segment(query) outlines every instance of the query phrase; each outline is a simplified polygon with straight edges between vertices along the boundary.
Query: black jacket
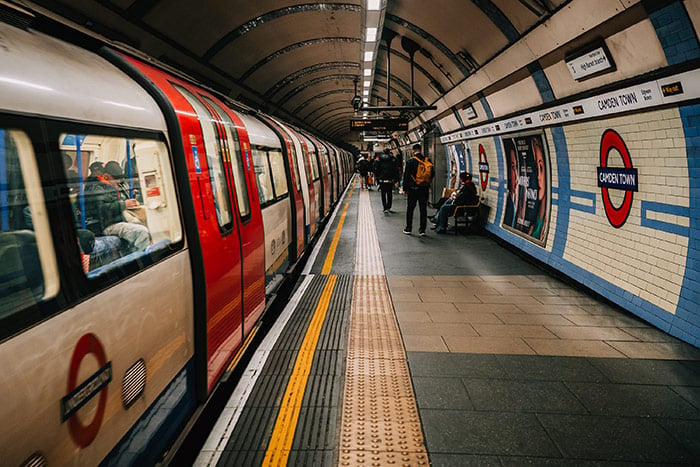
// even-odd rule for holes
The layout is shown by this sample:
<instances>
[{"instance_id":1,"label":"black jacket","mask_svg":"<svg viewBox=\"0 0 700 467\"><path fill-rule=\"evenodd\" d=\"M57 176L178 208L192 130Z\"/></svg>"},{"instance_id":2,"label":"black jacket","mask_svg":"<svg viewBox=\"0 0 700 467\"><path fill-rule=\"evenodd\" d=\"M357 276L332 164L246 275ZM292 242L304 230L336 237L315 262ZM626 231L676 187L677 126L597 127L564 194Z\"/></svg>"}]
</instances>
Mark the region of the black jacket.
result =
<instances>
[{"instance_id":1,"label":"black jacket","mask_svg":"<svg viewBox=\"0 0 700 467\"><path fill-rule=\"evenodd\" d=\"M117 189L107 183L95 179L93 179L85 184L85 216L88 229L99 235L102 235L102 231L107 227L113 224L125 221L122 213L125 207L125 203L119 199L119 195Z\"/></svg>"},{"instance_id":2,"label":"black jacket","mask_svg":"<svg viewBox=\"0 0 700 467\"><path fill-rule=\"evenodd\" d=\"M412 189L418 189L420 188L428 190L430 187L421 187L416 184L415 179L417 172L419 162L414 158L417 157L422 160L426 160L426 156L419 154L415 154L406 161L403 177L403 187L404 191Z\"/></svg>"},{"instance_id":3,"label":"black jacket","mask_svg":"<svg viewBox=\"0 0 700 467\"><path fill-rule=\"evenodd\" d=\"M475 205L479 200L477 193L477 189L473 182L468 182L463 184L457 193L456 197L453 204L456 206L465 205Z\"/></svg>"},{"instance_id":4,"label":"black jacket","mask_svg":"<svg viewBox=\"0 0 700 467\"><path fill-rule=\"evenodd\" d=\"M382 154L379 159L375 161L373 169L376 179L381 183L395 183L398 179L398 175L396 159L392 155Z\"/></svg>"},{"instance_id":5,"label":"black jacket","mask_svg":"<svg viewBox=\"0 0 700 467\"><path fill-rule=\"evenodd\" d=\"M367 175L370 169L370 163L367 159L363 158L358 161L356 166L358 171L359 171L360 175L365 176Z\"/></svg>"}]
</instances>

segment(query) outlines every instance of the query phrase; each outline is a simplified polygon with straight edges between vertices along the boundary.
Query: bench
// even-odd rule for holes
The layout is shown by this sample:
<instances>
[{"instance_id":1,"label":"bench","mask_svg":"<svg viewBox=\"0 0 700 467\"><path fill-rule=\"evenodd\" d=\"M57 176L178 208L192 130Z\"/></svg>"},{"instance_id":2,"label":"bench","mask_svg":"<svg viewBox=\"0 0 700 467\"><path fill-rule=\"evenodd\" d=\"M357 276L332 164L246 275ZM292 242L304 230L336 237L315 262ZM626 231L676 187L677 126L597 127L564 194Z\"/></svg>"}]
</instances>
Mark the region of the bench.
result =
<instances>
[{"instance_id":1,"label":"bench","mask_svg":"<svg viewBox=\"0 0 700 467\"><path fill-rule=\"evenodd\" d=\"M456 206L453 214L455 235L459 233L459 227L463 226L467 232L478 226L480 221L480 215L481 199L476 204L468 205L462 205Z\"/></svg>"}]
</instances>

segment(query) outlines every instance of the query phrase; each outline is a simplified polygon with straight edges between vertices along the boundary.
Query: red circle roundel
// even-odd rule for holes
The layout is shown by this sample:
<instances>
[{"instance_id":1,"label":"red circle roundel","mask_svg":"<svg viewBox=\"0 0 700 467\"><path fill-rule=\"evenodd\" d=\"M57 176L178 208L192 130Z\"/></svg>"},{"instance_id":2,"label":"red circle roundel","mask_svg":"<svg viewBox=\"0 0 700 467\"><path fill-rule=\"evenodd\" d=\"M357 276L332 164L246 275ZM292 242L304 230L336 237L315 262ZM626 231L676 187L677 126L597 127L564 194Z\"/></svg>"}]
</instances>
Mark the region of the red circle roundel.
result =
<instances>
[{"instance_id":1,"label":"red circle roundel","mask_svg":"<svg viewBox=\"0 0 700 467\"><path fill-rule=\"evenodd\" d=\"M628 150L621 136L615 131L611 129L607 129L603 134L601 141L600 154L600 163L602 168L607 168L609 154L612 149L616 149L622 157L623 162L625 169L633 169L632 161ZM618 228L624 225L630 213L633 199L633 190L626 190L621 207L615 207L610 199L609 188L603 186L601 190L604 207L608 220L613 227Z\"/></svg>"},{"instance_id":2,"label":"red circle roundel","mask_svg":"<svg viewBox=\"0 0 700 467\"><path fill-rule=\"evenodd\" d=\"M487 188L489 173L489 167L485 150L482 144L479 144L478 150L479 156L479 165L480 179L482 191L485 191Z\"/></svg>"},{"instance_id":3,"label":"red circle roundel","mask_svg":"<svg viewBox=\"0 0 700 467\"><path fill-rule=\"evenodd\" d=\"M91 332L82 336L76 345L71 359L67 383L68 395L62 399L62 411L68 423L68 428L72 438L77 445L84 448L91 444L98 434L106 410L107 396L107 386L111 379L111 362L107 362L105 352L99 339ZM83 360L88 354L92 354L97 359L100 369L85 381L78 383L78 371ZM85 426L78 417L77 411L99 392L98 406L92 421Z\"/></svg>"}]
</instances>

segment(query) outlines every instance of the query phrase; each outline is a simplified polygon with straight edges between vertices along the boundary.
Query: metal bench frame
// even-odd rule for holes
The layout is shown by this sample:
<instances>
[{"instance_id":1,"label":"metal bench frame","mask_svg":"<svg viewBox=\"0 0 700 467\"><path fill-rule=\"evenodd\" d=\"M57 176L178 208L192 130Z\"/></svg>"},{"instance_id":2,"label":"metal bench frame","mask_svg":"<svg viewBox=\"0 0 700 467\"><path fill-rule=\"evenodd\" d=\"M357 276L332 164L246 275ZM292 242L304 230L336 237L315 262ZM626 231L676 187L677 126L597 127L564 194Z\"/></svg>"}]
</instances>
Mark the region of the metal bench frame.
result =
<instances>
[{"instance_id":1,"label":"metal bench frame","mask_svg":"<svg viewBox=\"0 0 700 467\"><path fill-rule=\"evenodd\" d=\"M455 234L458 234L460 225L463 225L467 231L473 226L479 222L481 199L476 204L468 205L462 205L456 206L452 217L454 218L454 226Z\"/></svg>"}]
</instances>

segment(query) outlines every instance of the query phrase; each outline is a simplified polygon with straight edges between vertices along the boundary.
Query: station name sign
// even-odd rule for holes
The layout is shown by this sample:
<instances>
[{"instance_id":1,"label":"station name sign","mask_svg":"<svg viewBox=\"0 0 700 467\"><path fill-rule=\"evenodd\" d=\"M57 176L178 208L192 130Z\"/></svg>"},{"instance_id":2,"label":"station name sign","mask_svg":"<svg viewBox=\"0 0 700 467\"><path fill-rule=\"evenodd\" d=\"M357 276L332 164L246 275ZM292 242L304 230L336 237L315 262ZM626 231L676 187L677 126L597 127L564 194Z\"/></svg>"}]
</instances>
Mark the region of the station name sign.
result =
<instances>
[{"instance_id":1,"label":"station name sign","mask_svg":"<svg viewBox=\"0 0 700 467\"><path fill-rule=\"evenodd\" d=\"M404 131L408 130L408 118L388 118L378 119L351 119L350 124L350 131L376 131L383 132Z\"/></svg>"},{"instance_id":2,"label":"station name sign","mask_svg":"<svg viewBox=\"0 0 700 467\"><path fill-rule=\"evenodd\" d=\"M444 144L496 135L529 130L541 127L607 116L693 100L700 97L700 69L698 69L642 83L602 94L589 97L566 104L559 105L475 126L442 136L440 140Z\"/></svg>"}]
</instances>

